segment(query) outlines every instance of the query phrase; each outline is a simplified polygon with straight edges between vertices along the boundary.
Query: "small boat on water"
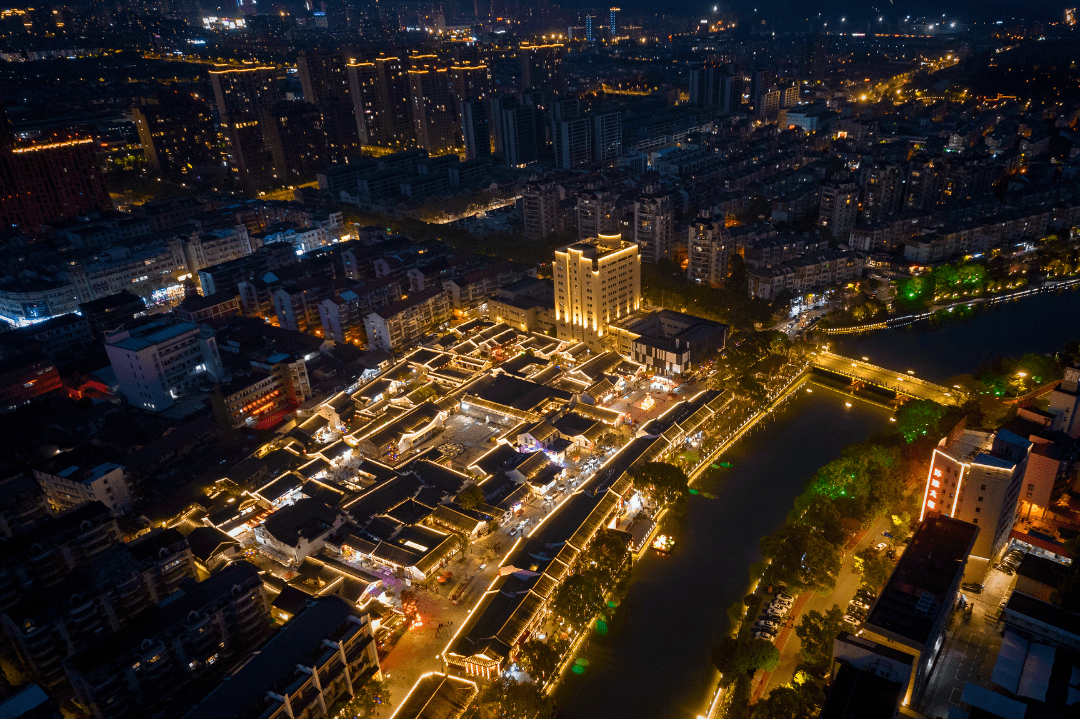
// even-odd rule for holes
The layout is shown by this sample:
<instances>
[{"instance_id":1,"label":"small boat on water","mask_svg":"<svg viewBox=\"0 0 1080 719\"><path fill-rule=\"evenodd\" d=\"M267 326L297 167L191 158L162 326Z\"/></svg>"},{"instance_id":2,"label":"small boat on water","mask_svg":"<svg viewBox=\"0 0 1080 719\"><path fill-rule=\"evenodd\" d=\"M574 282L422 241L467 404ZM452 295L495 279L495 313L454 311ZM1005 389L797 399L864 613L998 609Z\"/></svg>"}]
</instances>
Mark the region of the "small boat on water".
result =
<instances>
[{"instance_id":1,"label":"small boat on water","mask_svg":"<svg viewBox=\"0 0 1080 719\"><path fill-rule=\"evenodd\" d=\"M668 535L661 534L656 536L652 543L652 547L660 554L669 554L673 550L676 543L674 538Z\"/></svg>"}]
</instances>

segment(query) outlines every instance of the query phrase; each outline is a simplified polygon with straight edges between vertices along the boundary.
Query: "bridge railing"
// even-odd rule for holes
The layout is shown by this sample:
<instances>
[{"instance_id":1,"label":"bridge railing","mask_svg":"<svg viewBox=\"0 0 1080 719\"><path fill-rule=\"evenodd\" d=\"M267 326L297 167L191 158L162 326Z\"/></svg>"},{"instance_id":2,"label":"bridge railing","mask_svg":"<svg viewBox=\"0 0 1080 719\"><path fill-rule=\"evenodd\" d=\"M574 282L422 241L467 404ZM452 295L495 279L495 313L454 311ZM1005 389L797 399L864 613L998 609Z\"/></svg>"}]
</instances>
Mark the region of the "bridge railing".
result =
<instances>
[{"instance_id":1,"label":"bridge railing","mask_svg":"<svg viewBox=\"0 0 1080 719\"><path fill-rule=\"evenodd\" d=\"M914 385L926 388L948 397L958 405L963 403L966 399L966 393L956 388L950 389L911 375L904 375L894 370L851 358L828 351L820 351L813 356L828 357L856 368L862 368L903 378L902 382L891 382L875 378L869 378L862 376L859 372L847 369L847 367L837 368L826 366L815 361L813 364L823 369L867 382L901 394L916 397L920 396L909 389Z\"/></svg>"}]
</instances>

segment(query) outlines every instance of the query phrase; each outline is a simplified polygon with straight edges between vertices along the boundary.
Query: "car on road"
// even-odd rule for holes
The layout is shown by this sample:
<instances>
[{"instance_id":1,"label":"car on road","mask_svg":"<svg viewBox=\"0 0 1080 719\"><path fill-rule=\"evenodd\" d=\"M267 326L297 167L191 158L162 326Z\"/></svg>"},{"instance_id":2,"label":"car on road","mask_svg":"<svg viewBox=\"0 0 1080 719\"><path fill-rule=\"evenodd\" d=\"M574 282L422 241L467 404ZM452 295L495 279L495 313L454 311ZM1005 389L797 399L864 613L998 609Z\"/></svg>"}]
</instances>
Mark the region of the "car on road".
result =
<instances>
[{"instance_id":1,"label":"car on road","mask_svg":"<svg viewBox=\"0 0 1080 719\"><path fill-rule=\"evenodd\" d=\"M482 563L476 568L480 571L486 569L487 563Z\"/></svg>"},{"instance_id":2,"label":"car on road","mask_svg":"<svg viewBox=\"0 0 1080 719\"><path fill-rule=\"evenodd\" d=\"M961 584L961 588L967 591L975 593L982 593L984 589L984 585L980 583L969 582Z\"/></svg>"},{"instance_id":3,"label":"car on road","mask_svg":"<svg viewBox=\"0 0 1080 719\"><path fill-rule=\"evenodd\" d=\"M881 542L874 546L875 551L879 551L879 552L887 548L887 543L883 542Z\"/></svg>"}]
</instances>

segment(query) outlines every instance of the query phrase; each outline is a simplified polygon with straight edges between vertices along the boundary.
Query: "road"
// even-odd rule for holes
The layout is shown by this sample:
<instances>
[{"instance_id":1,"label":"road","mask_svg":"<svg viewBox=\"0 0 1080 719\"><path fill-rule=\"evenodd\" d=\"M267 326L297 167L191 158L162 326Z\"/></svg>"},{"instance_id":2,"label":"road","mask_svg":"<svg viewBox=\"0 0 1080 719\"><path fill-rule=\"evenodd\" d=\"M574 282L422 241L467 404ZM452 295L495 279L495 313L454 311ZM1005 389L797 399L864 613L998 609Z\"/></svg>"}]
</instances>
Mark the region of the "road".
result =
<instances>
[{"instance_id":1,"label":"road","mask_svg":"<svg viewBox=\"0 0 1080 719\"><path fill-rule=\"evenodd\" d=\"M775 643L780 651L780 664L774 672L763 674L757 681L753 696L755 701L773 688L791 683L800 661L801 642L795 634L794 629L803 614L811 610L824 612L835 604L844 610L861 584L861 575L855 571L855 554L865 548L886 540L881 533L892 528L892 522L886 517L878 520L871 528L856 536L854 544L848 543L842 566L835 588L830 592L823 594L812 592L805 593L796 598L796 603L784 629L780 632Z\"/></svg>"},{"instance_id":2,"label":"road","mask_svg":"<svg viewBox=\"0 0 1080 719\"><path fill-rule=\"evenodd\" d=\"M878 386L921 399L927 399L945 405L959 404L962 400L962 395L958 390L943 387L918 378L909 373L875 366L866 361L846 357L828 352L817 352L812 355L813 365L846 376L856 378Z\"/></svg>"}]
</instances>

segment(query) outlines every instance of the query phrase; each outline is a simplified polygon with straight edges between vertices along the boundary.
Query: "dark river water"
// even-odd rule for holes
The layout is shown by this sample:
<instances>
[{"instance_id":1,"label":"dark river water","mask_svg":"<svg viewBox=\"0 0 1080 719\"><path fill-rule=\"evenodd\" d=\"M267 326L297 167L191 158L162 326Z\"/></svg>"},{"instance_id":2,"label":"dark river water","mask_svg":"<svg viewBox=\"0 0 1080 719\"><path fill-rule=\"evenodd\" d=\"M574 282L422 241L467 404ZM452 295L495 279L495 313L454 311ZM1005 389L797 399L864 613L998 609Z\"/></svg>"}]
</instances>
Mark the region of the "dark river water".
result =
<instances>
[{"instance_id":1,"label":"dark river water","mask_svg":"<svg viewBox=\"0 0 1080 719\"><path fill-rule=\"evenodd\" d=\"M889 411L855 399L847 408L845 396L815 386L810 394L804 386L776 417L762 424L723 456L735 466L728 470L714 470L693 485L703 494L690 497L683 517L665 519L664 532L675 535L678 544L673 554L663 558L650 550L634 568L628 596L614 618L608 636L593 635L588 646L578 654L590 663L582 675L568 674L555 695L556 704L572 719L615 718L692 719L705 711L718 676L710 660L711 648L727 628L726 609L747 593L749 566L759 559L758 540L782 524L807 479L821 466L834 459L845 445L865 439L888 424Z\"/></svg>"},{"instance_id":2,"label":"dark river water","mask_svg":"<svg viewBox=\"0 0 1080 719\"><path fill-rule=\"evenodd\" d=\"M888 425L889 411L867 403L851 399L816 386L810 394L804 386L785 408L724 454L734 468L713 471L694 485L703 493L690 498L683 517L666 519L664 531L677 537L678 545L672 556L661 557L650 550L634 568L629 592L605 636L594 633L578 655L589 662L582 675L568 673L554 697L567 719L693 719L706 711L717 677L710 658L711 648L727 628L726 609L748 591L748 566L759 560L758 541L781 525L806 481L820 467L838 456L843 447L867 438ZM1054 352L1070 339L1080 338L1080 290L1041 295L977 312L960 322L921 322L906 328L833 340L833 350L855 357L867 356L872 362L939 382L969 371L996 356Z\"/></svg>"},{"instance_id":3,"label":"dark river water","mask_svg":"<svg viewBox=\"0 0 1080 719\"><path fill-rule=\"evenodd\" d=\"M1062 290L1055 293L1046 293L974 311L974 315L957 321L921 321L905 327L866 334L829 338L831 348L838 353L857 358L867 356L872 363L902 371L914 370L918 376L931 381L943 382L953 376L973 372L981 364L1000 356L1018 356L1028 352L1053 353L1071 339L1080 339L1080 290Z\"/></svg>"}]
</instances>

